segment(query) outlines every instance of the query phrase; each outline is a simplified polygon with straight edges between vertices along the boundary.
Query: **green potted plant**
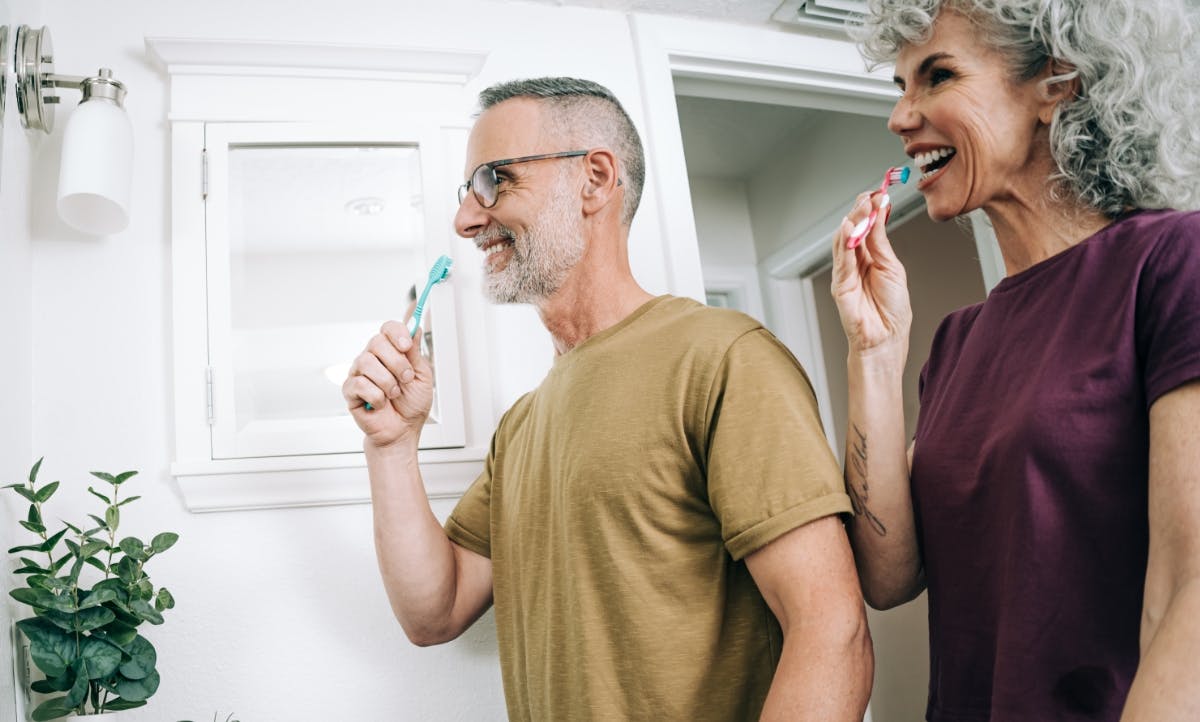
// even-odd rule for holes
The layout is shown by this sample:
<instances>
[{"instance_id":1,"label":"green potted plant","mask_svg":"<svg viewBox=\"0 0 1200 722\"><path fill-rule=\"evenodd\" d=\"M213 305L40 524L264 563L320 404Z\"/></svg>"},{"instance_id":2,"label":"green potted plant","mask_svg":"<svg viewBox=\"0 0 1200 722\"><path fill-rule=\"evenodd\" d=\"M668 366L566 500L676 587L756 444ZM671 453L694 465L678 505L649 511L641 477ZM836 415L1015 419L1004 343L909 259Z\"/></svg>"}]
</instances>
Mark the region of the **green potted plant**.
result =
<instances>
[{"instance_id":1,"label":"green potted plant","mask_svg":"<svg viewBox=\"0 0 1200 722\"><path fill-rule=\"evenodd\" d=\"M105 719L108 713L140 707L159 687L155 647L137 630L142 623L162 624L162 612L174 606L174 600L166 588L155 589L145 571L146 563L175 544L179 535L167 532L156 535L148 544L133 536L118 539L122 508L141 497L120 498L124 483L138 472L128 471L115 475L99 472L90 473L110 486L103 493L89 486L88 491L104 503L103 515L89 515L89 524L66 524L62 529L51 534L43 507L59 488L59 481L37 485L41 459L30 470L28 482L7 485L30 503L26 519L18 523L37 538L36 542L7 550L20 559L15 574L24 577L25 586L12 589L9 596L32 609L34 615L16 623L28 641L30 658L46 678L30 684L33 691L48 697L32 711L32 719L38 722L61 718L85 717L89 722Z\"/></svg>"}]
</instances>

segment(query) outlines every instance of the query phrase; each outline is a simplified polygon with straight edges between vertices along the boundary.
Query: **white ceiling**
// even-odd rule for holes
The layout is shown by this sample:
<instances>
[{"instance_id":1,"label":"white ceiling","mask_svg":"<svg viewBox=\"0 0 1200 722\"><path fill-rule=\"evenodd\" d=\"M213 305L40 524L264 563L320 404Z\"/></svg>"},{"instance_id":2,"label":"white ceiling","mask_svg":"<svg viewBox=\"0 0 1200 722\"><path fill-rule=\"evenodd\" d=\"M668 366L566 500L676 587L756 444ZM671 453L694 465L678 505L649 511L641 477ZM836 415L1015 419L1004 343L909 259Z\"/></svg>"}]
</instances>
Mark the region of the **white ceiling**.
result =
<instances>
[{"instance_id":1,"label":"white ceiling","mask_svg":"<svg viewBox=\"0 0 1200 722\"><path fill-rule=\"evenodd\" d=\"M780 145L793 143L820 115L820 111L795 107L696 97L676 96L688 174L730 180L743 180L761 167Z\"/></svg>"},{"instance_id":2,"label":"white ceiling","mask_svg":"<svg viewBox=\"0 0 1200 722\"><path fill-rule=\"evenodd\" d=\"M618 11L683 16L757 25L772 25L771 16L781 4L781 0L525 0L535 4L554 6L585 7ZM512 0L497 0L503 2Z\"/></svg>"}]
</instances>

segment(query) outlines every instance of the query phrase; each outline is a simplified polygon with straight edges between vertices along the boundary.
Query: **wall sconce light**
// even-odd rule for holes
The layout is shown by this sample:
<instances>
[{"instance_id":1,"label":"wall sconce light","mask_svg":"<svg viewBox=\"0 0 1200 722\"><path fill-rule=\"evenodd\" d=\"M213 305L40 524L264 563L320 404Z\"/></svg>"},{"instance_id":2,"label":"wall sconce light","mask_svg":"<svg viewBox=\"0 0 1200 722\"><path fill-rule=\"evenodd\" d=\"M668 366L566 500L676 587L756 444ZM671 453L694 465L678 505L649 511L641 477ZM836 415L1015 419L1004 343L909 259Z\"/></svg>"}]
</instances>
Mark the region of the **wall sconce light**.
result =
<instances>
[{"instance_id":1,"label":"wall sconce light","mask_svg":"<svg viewBox=\"0 0 1200 722\"><path fill-rule=\"evenodd\" d=\"M94 78L54 74L52 47L48 28L34 29L24 25L17 28L14 44L17 110L24 128L52 133L54 123L54 107L62 98L53 94L56 87L81 90L82 99L68 121L63 140L56 209L62 219L77 230L92 234L111 234L122 230L128 225L133 151L132 126L123 106L126 86L112 77L112 70L102 67Z\"/></svg>"}]
</instances>

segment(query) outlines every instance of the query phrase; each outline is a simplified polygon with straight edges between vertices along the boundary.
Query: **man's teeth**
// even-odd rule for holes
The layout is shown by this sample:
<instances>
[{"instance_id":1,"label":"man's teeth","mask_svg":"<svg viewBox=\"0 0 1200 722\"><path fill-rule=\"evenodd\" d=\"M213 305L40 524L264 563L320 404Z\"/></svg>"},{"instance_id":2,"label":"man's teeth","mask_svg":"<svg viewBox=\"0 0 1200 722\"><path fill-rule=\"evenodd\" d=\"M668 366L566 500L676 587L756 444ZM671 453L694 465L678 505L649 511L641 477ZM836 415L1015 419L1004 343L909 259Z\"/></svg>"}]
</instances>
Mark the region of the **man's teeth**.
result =
<instances>
[{"instance_id":1,"label":"man's teeth","mask_svg":"<svg viewBox=\"0 0 1200 722\"><path fill-rule=\"evenodd\" d=\"M489 257L503 250L511 245L511 242L507 241L501 241L503 242L496 243L484 249L485 257Z\"/></svg>"},{"instance_id":2,"label":"man's teeth","mask_svg":"<svg viewBox=\"0 0 1200 722\"><path fill-rule=\"evenodd\" d=\"M914 160L917 166L921 169L922 179L927 178L935 172L937 168L931 169L929 166L943 159L949 158L955 154L956 150L952 147L945 147L931 151L919 153L914 156ZM945 164L939 164L939 168Z\"/></svg>"}]
</instances>

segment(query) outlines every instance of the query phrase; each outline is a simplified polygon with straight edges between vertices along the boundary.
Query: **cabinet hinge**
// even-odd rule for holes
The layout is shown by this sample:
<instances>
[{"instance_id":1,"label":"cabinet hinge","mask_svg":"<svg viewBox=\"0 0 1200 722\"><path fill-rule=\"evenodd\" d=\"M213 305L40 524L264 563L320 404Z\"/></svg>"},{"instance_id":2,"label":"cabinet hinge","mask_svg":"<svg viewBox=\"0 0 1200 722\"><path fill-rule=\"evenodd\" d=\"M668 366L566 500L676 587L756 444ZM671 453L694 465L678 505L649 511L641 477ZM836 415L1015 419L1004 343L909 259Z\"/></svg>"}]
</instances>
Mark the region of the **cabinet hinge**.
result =
<instances>
[{"instance_id":1,"label":"cabinet hinge","mask_svg":"<svg viewBox=\"0 0 1200 722\"><path fill-rule=\"evenodd\" d=\"M207 200L209 180L207 149L202 149L202 200Z\"/></svg>"},{"instance_id":2,"label":"cabinet hinge","mask_svg":"<svg viewBox=\"0 0 1200 722\"><path fill-rule=\"evenodd\" d=\"M210 366L206 368L207 417L207 421L210 426L215 424L214 399L214 368Z\"/></svg>"}]
</instances>

